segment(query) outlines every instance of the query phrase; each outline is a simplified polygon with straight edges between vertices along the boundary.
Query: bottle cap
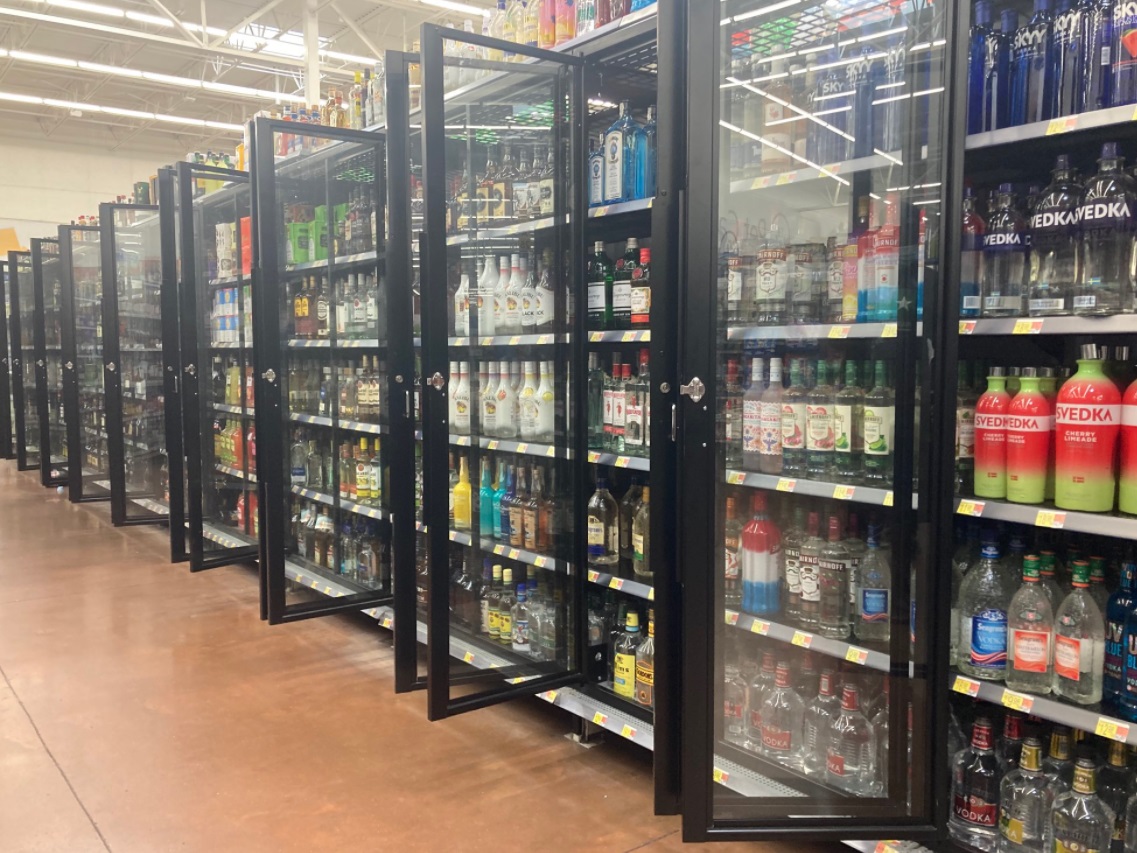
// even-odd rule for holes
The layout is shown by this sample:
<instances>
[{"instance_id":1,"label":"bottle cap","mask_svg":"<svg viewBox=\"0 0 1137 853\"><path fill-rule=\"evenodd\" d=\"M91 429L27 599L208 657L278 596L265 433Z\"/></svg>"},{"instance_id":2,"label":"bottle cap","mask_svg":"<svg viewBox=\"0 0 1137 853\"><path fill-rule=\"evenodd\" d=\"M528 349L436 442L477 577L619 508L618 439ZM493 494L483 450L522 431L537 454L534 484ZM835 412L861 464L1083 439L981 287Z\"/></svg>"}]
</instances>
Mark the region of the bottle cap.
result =
<instances>
[{"instance_id":1,"label":"bottle cap","mask_svg":"<svg viewBox=\"0 0 1137 853\"><path fill-rule=\"evenodd\" d=\"M1103 360L1104 356L1099 346L1095 344L1082 344L1080 351L1080 358L1083 360Z\"/></svg>"},{"instance_id":2,"label":"bottle cap","mask_svg":"<svg viewBox=\"0 0 1137 853\"><path fill-rule=\"evenodd\" d=\"M1040 577L1040 563L1039 558L1035 555L1029 555L1024 558L1023 567L1023 581L1030 583L1038 582Z\"/></svg>"},{"instance_id":3,"label":"bottle cap","mask_svg":"<svg viewBox=\"0 0 1137 853\"><path fill-rule=\"evenodd\" d=\"M505 568L502 573L503 583L507 587L512 584L512 568Z\"/></svg>"},{"instance_id":4,"label":"bottle cap","mask_svg":"<svg viewBox=\"0 0 1137 853\"><path fill-rule=\"evenodd\" d=\"M991 0L977 0L975 7L975 25L981 27L989 27L992 19L992 9Z\"/></svg>"},{"instance_id":5,"label":"bottle cap","mask_svg":"<svg viewBox=\"0 0 1137 853\"><path fill-rule=\"evenodd\" d=\"M639 619L638 612L633 609L628 611L626 618L626 628L630 631L638 631L639 627Z\"/></svg>"},{"instance_id":6,"label":"bottle cap","mask_svg":"<svg viewBox=\"0 0 1137 853\"><path fill-rule=\"evenodd\" d=\"M1055 171L1068 171L1070 167L1069 164L1069 156L1066 154L1061 154L1057 156L1055 164Z\"/></svg>"},{"instance_id":7,"label":"bottle cap","mask_svg":"<svg viewBox=\"0 0 1137 853\"><path fill-rule=\"evenodd\" d=\"M603 253L604 249L604 241L596 241L594 245L594 251L598 254Z\"/></svg>"},{"instance_id":8,"label":"bottle cap","mask_svg":"<svg viewBox=\"0 0 1137 853\"><path fill-rule=\"evenodd\" d=\"M1021 371L1022 378L1036 378L1038 375L1038 369L1034 367L1024 367Z\"/></svg>"},{"instance_id":9,"label":"bottle cap","mask_svg":"<svg viewBox=\"0 0 1137 853\"><path fill-rule=\"evenodd\" d=\"M768 672L775 672L775 657L773 652L765 651L762 657L762 670Z\"/></svg>"},{"instance_id":10,"label":"bottle cap","mask_svg":"<svg viewBox=\"0 0 1137 853\"><path fill-rule=\"evenodd\" d=\"M992 542L987 542L982 545L981 552L982 559L998 560L1000 556L1000 552L997 544Z\"/></svg>"},{"instance_id":11,"label":"bottle cap","mask_svg":"<svg viewBox=\"0 0 1137 853\"><path fill-rule=\"evenodd\" d=\"M1073 586L1078 587L1088 587L1089 583L1090 571L1088 562L1084 560L1075 560L1073 567Z\"/></svg>"},{"instance_id":12,"label":"bottle cap","mask_svg":"<svg viewBox=\"0 0 1137 853\"><path fill-rule=\"evenodd\" d=\"M1018 29L1018 12L1013 9L1004 9L1001 13L1000 17L1002 33L1009 34Z\"/></svg>"},{"instance_id":13,"label":"bottle cap","mask_svg":"<svg viewBox=\"0 0 1137 853\"><path fill-rule=\"evenodd\" d=\"M1116 159L1118 156L1118 144L1115 142L1104 142L1102 148L1101 159Z\"/></svg>"},{"instance_id":14,"label":"bottle cap","mask_svg":"<svg viewBox=\"0 0 1137 853\"><path fill-rule=\"evenodd\" d=\"M1039 376L1043 378L1055 378L1056 372L1053 367L1045 367L1045 366L1038 369L1039 371Z\"/></svg>"},{"instance_id":15,"label":"bottle cap","mask_svg":"<svg viewBox=\"0 0 1137 853\"><path fill-rule=\"evenodd\" d=\"M988 378L1005 377L1006 375L1006 369L998 366L994 366L989 369Z\"/></svg>"},{"instance_id":16,"label":"bottle cap","mask_svg":"<svg viewBox=\"0 0 1137 853\"><path fill-rule=\"evenodd\" d=\"M998 192L1000 195L1005 194L1009 195L1013 193L1013 185L1010 183L1001 183L998 188Z\"/></svg>"},{"instance_id":17,"label":"bottle cap","mask_svg":"<svg viewBox=\"0 0 1137 853\"><path fill-rule=\"evenodd\" d=\"M779 661L776 670L776 686L781 687L788 687L790 682L789 673L789 664L785 661Z\"/></svg>"}]
</instances>

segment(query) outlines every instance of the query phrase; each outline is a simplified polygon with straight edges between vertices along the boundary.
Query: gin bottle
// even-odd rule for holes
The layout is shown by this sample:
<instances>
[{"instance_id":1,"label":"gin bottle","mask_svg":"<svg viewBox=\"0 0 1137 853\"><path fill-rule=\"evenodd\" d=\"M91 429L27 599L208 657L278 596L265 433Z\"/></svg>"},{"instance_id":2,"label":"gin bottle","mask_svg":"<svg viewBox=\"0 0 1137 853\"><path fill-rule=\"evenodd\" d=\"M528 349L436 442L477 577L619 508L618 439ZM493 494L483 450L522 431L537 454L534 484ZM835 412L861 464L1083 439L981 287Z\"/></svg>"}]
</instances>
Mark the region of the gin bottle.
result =
<instances>
[{"instance_id":1,"label":"gin bottle","mask_svg":"<svg viewBox=\"0 0 1137 853\"><path fill-rule=\"evenodd\" d=\"M1006 682L1008 688L1044 695L1050 692L1052 679L1053 616L1049 599L1040 582L1039 557L1032 555L1025 558L1022 575L1022 585L1012 598L1008 610L1008 655Z\"/></svg>"},{"instance_id":2,"label":"gin bottle","mask_svg":"<svg viewBox=\"0 0 1137 853\"><path fill-rule=\"evenodd\" d=\"M858 688L852 684L844 686L840 710L828 729L825 778L827 783L856 796L868 796L874 792L876 743L874 732L861 710Z\"/></svg>"},{"instance_id":3,"label":"gin bottle","mask_svg":"<svg viewBox=\"0 0 1137 853\"><path fill-rule=\"evenodd\" d=\"M1055 618L1055 641L1053 687L1056 694L1079 704L1094 704L1102 699L1102 675L1105 641L1105 627L1098 604L1089 593L1089 567L1087 561L1079 560L1074 565L1073 590L1062 603Z\"/></svg>"},{"instance_id":4,"label":"gin bottle","mask_svg":"<svg viewBox=\"0 0 1137 853\"><path fill-rule=\"evenodd\" d=\"M777 663L774 689L768 692L762 706L761 746L763 754L779 763L794 767L801 767L804 746L803 731L804 703L790 683L789 663L783 660Z\"/></svg>"},{"instance_id":5,"label":"gin bottle","mask_svg":"<svg viewBox=\"0 0 1137 853\"><path fill-rule=\"evenodd\" d=\"M1055 799L1050 817L1049 832L1053 851L1105 851L1110 849L1115 821L1115 814L1096 794L1096 777L1094 761L1088 758L1079 758L1075 765L1072 789L1060 795Z\"/></svg>"},{"instance_id":6,"label":"gin bottle","mask_svg":"<svg viewBox=\"0 0 1137 853\"><path fill-rule=\"evenodd\" d=\"M1019 767L1005 775L1000 785L999 808L999 831L998 850L1002 853L1043 853L1046 828L1050 807L1045 775L1041 769L1041 743L1037 737L1029 737L1024 741Z\"/></svg>"},{"instance_id":7,"label":"gin bottle","mask_svg":"<svg viewBox=\"0 0 1137 853\"><path fill-rule=\"evenodd\" d=\"M980 562L965 576L960 592L960 655L958 666L965 675L986 680L1004 680L1007 660L1007 607L1010 600L1010 581L1001 560L997 543L988 541L983 544Z\"/></svg>"},{"instance_id":8,"label":"gin bottle","mask_svg":"<svg viewBox=\"0 0 1137 853\"><path fill-rule=\"evenodd\" d=\"M1081 267L1073 301L1074 313L1080 315L1105 315L1117 313L1131 313L1134 309L1134 229L1137 200L1137 187L1124 170L1124 159L1119 155L1117 142L1108 142L1103 145L1098 172L1086 185L1078 212L1081 241Z\"/></svg>"},{"instance_id":9,"label":"gin bottle","mask_svg":"<svg viewBox=\"0 0 1137 853\"><path fill-rule=\"evenodd\" d=\"M1000 793L998 764L993 748L993 729L989 719L980 716L973 725L971 744L956 754L952 762L952 809L948 823L949 835L962 843L981 850L994 851L996 844L997 813Z\"/></svg>"},{"instance_id":10,"label":"gin bottle","mask_svg":"<svg viewBox=\"0 0 1137 853\"><path fill-rule=\"evenodd\" d=\"M840 709L840 701L838 697L838 676L833 670L827 669L821 672L818 695L805 707L803 730L803 768L806 775L817 776L825 771L828 730L832 721Z\"/></svg>"},{"instance_id":11,"label":"gin bottle","mask_svg":"<svg viewBox=\"0 0 1137 853\"><path fill-rule=\"evenodd\" d=\"M635 137L640 128L630 114L628 101L620 103L618 118L608 130L604 139L604 204L610 204L632 200L635 196L636 151L635 146Z\"/></svg>"}]
</instances>

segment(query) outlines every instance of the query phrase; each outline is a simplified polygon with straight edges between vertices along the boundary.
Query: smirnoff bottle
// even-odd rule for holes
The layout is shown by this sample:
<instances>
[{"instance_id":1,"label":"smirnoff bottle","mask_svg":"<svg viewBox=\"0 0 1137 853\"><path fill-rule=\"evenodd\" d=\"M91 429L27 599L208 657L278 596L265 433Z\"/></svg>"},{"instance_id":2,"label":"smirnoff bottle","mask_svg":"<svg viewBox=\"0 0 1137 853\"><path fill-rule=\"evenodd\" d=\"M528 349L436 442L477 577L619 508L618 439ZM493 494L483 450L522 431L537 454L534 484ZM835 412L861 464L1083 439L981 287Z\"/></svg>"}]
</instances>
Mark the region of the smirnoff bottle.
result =
<instances>
[{"instance_id":1,"label":"smirnoff bottle","mask_svg":"<svg viewBox=\"0 0 1137 853\"><path fill-rule=\"evenodd\" d=\"M804 739L803 768L807 775L815 776L825 771L826 761L828 728L840 709L840 704L837 673L830 669L824 669L820 676L818 695L805 707L803 733Z\"/></svg>"},{"instance_id":2,"label":"smirnoff bottle","mask_svg":"<svg viewBox=\"0 0 1137 853\"><path fill-rule=\"evenodd\" d=\"M784 533L782 545L784 569L785 593L784 615L789 624L797 624L801 618L801 603L802 593L800 572L801 568L801 550L807 536L805 525L805 509L800 505L794 508L792 527Z\"/></svg>"},{"instance_id":3,"label":"smirnoff bottle","mask_svg":"<svg viewBox=\"0 0 1137 853\"><path fill-rule=\"evenodd\" d=\"M1124 170L1124 158L1119 156L1117 142L1108 142L1103 145L1098 172L1086 185L1079 210L1082 266L1073 302L1074 313L1081 315L1103 315L1117 313L1131 313L1134 309L1134 273L1133 269L1135 234L1137 223L1137 186Z\"/></svg>"},{"instance_id":4,"label":"smirnoff bottle","mask_svg":"<svg viewBox=\"0 0 1137 853\"><path fill-rule=\"evenodd\" d=\"M784 238L775 219L770 225L767 233L757 253L755 300L758 324L779 325L787 321L787 282L793 270Z\"/></svg>"},{"instance_id":5,"label":"smirnoff bottle","mask_svg":"<svg viewBox=\"0 0 1137 853\"><path fill-rule=\"evenodd\" d=\"M952 762L952 810L948 823L949 834L956 840L981 850L995 850L999 798L999 769L993 747L993 729L990 719L981 716L974 722L971 745L957 753Z\"/></svg>"},{"instance_id":6,"label":"smirnoff bottle","mask_svg":"<svg viewBox=\"0 0 1137 853\"><path fill-rule=\"evenodd\" d=\"M781 763L794 767L800 767L802 759L804 746L803 727L804 703L790 683L789 664L785 660L777 662L775 687L766 693L761 712L761 750L764 755Z\"/></svg>"},{"instance_id":7,"label":"smirnoff bottle","mask_svg":"<svg viewBox=\"0 0 1137 853\"><path fill-rule=\"evenodd\" d=\"M1055 503L1059 508L1092 512L1106 512L1113 508L1116 479L1114 465L1115 450L1120 428L1121 396L1113 382L1104 375L1100 348L1092 344L1083 345L1077 373L1061 386L1056 405L1056 484Z\"/></svg>"},{"instance_id":8,"label":"smirnoff bottle","mask_svg":"<svg viewBox=\"0 0 1137 853\"><path fill-rule=\"evenodd\" d=\"M1018 29L1014 34L1012 50L1013 61L1011 106L1012 124L1024 124L1046 120L1053 117L1053 92L1055 84L1055 66L1052 60L1053 52L1053 18L1051 10L1051 0L1034 0L1034 13L1029 22Z\"/></svg>"},{"instance_id":9,"label":"smirnoff bottle","mask_svg":"<svg viewBox=\"0 0 1137 853\"><path fill-rule=\"evenodd\" d=\"M875 760L876 750L875 735L869 722L861 711L858 689L855 685L849 684L843 687L841 707L828 729L825 778L827 783L855 795L864 796L872 793L875 786Z\"/></svg>"},{"instance_id":10,"label":"smirnoff bottle","mask_svg":"<svg viewBox=\"0 0 1137 853\"><path fill-rule=\"evenodd\" d=\"M1058 10L1053 23L1053 52L1051 60L1054 64L1054 79L1053 94L1054 108L1052 114L1056 117L1076 114L1082 112L1084 56L1085 40L1083 26L1084 6L1074 0L1059 0Z\"/></svg>"},{"instance_id":11,"label":"smirnoff bottle","mask_svg":"<svg viewBox=\"0 0 1137 853\"><path fill-rule=\"evenodd\" d=\"M1026 278L1029 241L1025 220L1017 209L1011 183L999 185L998 208L989 220L983 242L984 264L984 276L982 282L982 314L986 317L1020 316L1023 312L1023 297Z\"/></svg>"},{"instance_id":12,"label":"smirnoff bottle","mask_svg":"<svg viewBox=\"0 0 1137 853\"><path fill-rule=\"evenodd\" d=\"M851 556L842 539L841 522L835 514L828 518L828 540L821 549L818 559L818 571L820 590L818 633L824 636L843 640L848 638L851 624L849 602L849 572Z\"/></svg>"}]
</instances>

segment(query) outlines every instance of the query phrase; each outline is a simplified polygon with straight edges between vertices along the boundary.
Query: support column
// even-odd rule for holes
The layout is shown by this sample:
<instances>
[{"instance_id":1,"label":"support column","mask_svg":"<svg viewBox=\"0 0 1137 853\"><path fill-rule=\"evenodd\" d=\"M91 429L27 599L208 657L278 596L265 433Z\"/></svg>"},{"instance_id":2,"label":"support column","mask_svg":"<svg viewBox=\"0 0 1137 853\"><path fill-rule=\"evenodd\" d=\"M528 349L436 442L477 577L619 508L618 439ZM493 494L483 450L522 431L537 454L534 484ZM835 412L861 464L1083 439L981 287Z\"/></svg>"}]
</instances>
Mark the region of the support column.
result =
<instances>
[{"instance_id":1,"label":"support column","mask_svg":"<svg viewBox=\"0 0 1137 853\"><path fill-rule=\"evenodd\" d=\"M317 0L305 0L304 24L303 28L305 49L305 98L308 106L321 104L320 93L320 69L318 19L318 5Z\"/></svg>"}]
</instances>

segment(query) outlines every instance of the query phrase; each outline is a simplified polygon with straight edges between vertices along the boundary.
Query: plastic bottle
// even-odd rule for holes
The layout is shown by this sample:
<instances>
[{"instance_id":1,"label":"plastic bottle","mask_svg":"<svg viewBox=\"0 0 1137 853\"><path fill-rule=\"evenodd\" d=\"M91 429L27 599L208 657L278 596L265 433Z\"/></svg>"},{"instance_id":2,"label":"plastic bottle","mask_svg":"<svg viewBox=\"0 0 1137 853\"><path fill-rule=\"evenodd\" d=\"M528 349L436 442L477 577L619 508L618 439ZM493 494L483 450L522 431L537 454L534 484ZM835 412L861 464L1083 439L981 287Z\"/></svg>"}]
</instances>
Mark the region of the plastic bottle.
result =
<instances>
[{"instance_id":1,"label":"plastic bottle","mask_svg":"<svg viewBox=\"0 0 1137 853\"><path fill-rule=\"evenodd\" d=\"M976 497L1003 499L1007 496L1006 416L1012 399L1005 389L1005 368L993 367L988 378L988 389L979 399L976 407L975 424L975 462L974 489Z\"/></svg>"},{"instance_id":2,"label":"plastic bottle","mask_svg":"<svg viewBox=\"0 0 1137 853\"><path fill-rule=\"evenodd\" d=\"M1045 498L1052 414L1049 402L1041 391L1037 368L1025 367L1020 380L1020 390L1010 403L1006 420L1006 446L1007 500L1018 503L1037 504L1042 502Z\"/></svg>"},{"instance_id":3,"label":"plastic bottle","mask_svg":"<svg viewBox=\"0 0 1137 853\"><path fill-rule=\"evenodd\" d=\"M1113 508L1116 487L1115 454L1121 419L1121 395L1112 381L1104 375L1102 354L1098 345L1083 345L1077 372L1064 384L1059 392L1056 406L1056 506L1063 509L1105 513Z\"/></svg>"},{"instance_id":4,"label":"plastic bottle","mask_svg":"<svg viewBox=\"0 0 1137 853\"><path fill-rule=\"evenodd\" d=\"M1122 400L1120 436L1121 440L1118 508L1124 513L1137 514L1137 381L1133 381L1126 390Z\"/></svg>"}]
</instances>

